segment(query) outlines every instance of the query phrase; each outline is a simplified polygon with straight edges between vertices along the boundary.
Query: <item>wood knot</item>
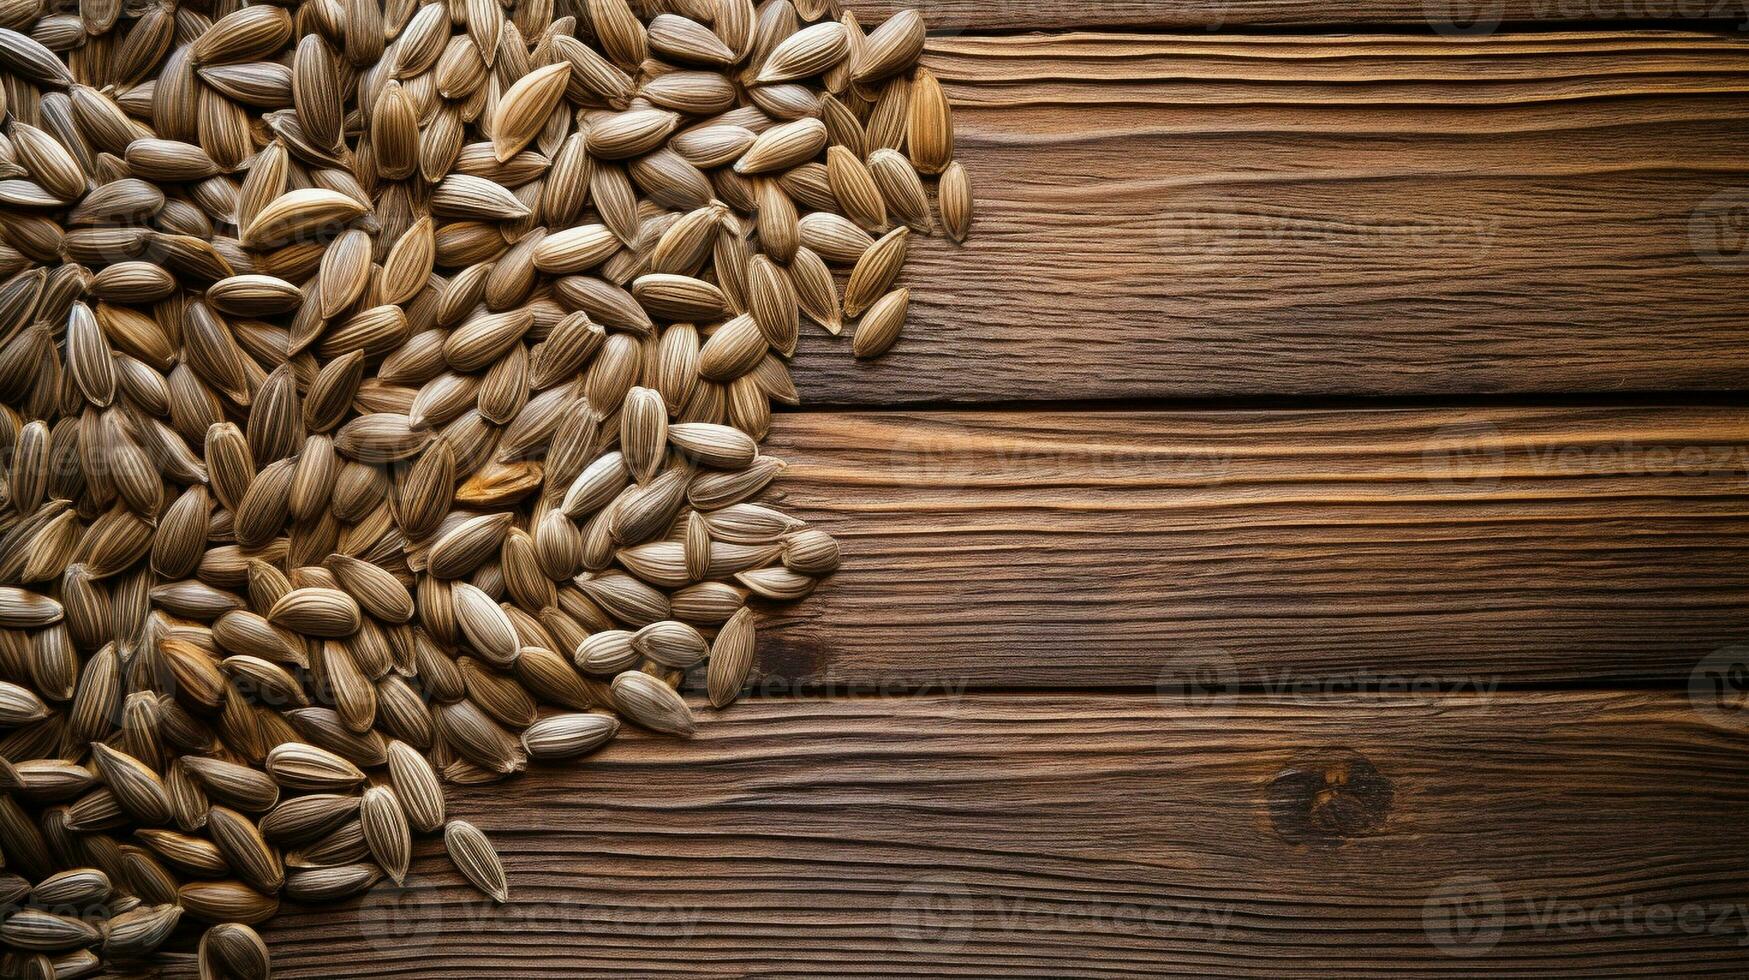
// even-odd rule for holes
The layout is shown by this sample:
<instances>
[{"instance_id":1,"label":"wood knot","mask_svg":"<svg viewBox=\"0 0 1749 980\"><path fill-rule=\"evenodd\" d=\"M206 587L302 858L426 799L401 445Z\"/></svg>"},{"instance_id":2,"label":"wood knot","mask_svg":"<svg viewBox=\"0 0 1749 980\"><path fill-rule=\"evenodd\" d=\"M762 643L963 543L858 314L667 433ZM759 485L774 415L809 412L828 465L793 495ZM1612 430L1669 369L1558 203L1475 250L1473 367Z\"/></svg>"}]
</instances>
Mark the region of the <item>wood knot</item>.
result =
<instances>
[{"instance_id":1,"label":"wood knot","mask_svg":"<svg viewBox=\"0 0 1749 980\"><path fill-rule=\"evenodd\" d=\"M1271 822L1279 835L1290 842L1333 845L1371 832L1384 823L1393 801L1393 783L1362 755L1346 748L1329 748L1297 758L1276 776L1269 786L1268 805Z\"/></svg>"}]
</instances>

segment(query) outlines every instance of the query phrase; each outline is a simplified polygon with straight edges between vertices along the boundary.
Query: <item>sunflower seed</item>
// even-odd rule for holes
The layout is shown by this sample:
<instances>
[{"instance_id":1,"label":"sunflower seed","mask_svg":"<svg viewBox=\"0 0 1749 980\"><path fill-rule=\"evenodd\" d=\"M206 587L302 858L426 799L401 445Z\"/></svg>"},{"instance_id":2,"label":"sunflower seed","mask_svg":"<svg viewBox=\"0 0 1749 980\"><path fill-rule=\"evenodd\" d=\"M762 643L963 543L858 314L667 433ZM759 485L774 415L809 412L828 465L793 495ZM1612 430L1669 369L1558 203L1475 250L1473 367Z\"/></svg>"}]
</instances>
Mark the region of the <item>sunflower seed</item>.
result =
<instances>
[{"instance_id":1,"label":"sunflower seed","mask_svg":"<svg viewBox=\"0 0 1749 980\"><path fill-rule=\"evenodd\" d=\"M509 891L504 869L498 855L485 834L466 821L452 820L444 828L445 846L452 861L465 878L482 892L501 904L508 901Z\"/></svg>"},{"instance_id":2,"label":"sunflower seed","mask_svg":"<svg viewBox=\"0 0 1749 980\"><path fill-rule=\"evenodd\" d=\"M641 671L631 670L615 676L611 686L614 705L627 719L638 725L660 733L689 737L696 732L696 724L684 700L671 688L660 680Z\"/></svg>"},{"instance_id":3,"label":"sunflower seed","mask_svg":"<svg viewBox=\"0 0 1749 980\"><path fill-rule=\"evenodd\" d=\"M612 739L619 729L619 721L610 715L587 713L549 715L528 728L522 735L522 741L530 756L541 759L572 758L590 752Z\"/></svg>"},{"instance_id":4,"label":"sunflower seed","mask_svg":"<svg viewBox=\"0 0 1749 980\"><path fill-rule=\"evenodd\" d=\"M872 304L858 326L852 345L853 353L860 358L875 357L886 351L897 340L908 309L909 289L900 289L886 294Z\"/></svg>"},{"instance_id":5,"label":"sunflower seed","mask_svg":"<svg viewBox=\"0 0 1749 980\"><path fill-rule=\"evenodd\" d=\"M714 707L723 708L739 697L751 668L755 644L755 635L751 610L741 606L728 620L719 631L710 649L707 683L708 698Z\"/></svg>"}]
</instances>

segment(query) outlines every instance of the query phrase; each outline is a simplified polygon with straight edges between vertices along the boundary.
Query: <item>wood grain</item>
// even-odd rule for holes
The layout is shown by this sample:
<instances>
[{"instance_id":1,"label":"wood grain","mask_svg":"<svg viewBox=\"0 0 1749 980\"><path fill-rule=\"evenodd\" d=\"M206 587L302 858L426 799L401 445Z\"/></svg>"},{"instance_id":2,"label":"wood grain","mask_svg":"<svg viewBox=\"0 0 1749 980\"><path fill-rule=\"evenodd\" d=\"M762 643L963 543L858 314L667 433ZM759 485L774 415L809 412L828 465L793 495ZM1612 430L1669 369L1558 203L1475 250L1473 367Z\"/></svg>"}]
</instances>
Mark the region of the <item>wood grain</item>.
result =
<instances>
[{"instance_id":1,"label":"wood grain","mask_svg":"<svg viewBox=\"0 0 1749 980\"><path fill-rule=\"evenodd\" d=\"M407 890L386 887L338 908L287 912L265 930L281 978L328 978L345 963L367 963L378 977L1244 977L1741 976L1749 858L1741 844L1741 816L1749 802L1749 731L1713 726L1680 695L1522 692L1494 697L1247 699L1228 705L1120 694L748 702L706 718L693 742L630 737L572 768L539 771L497 786L456 791L450 809L493 834L513 878L511 905L495 910L467 891L431 845L420 846Z\"/></svg>"},{"instance_id":2,"label":"wood grain","mask_svg":"<svg viewBox=\"0 0 1749 980\"><path fill-rule=\"evenodd\" d=\"M773 691L799 680L867 691L977 687L1093 687L1196 683L1278 690L1287 685L1407 684L1681 680L1715 647L1749 637L1749 409L1669 407L1302 411L807 413L779 417L767 450L792 464L776 485L784 507L821 525L842 540L845 566L804 601L765 613L760 663Z\"/></svg>"},{"instance_id":3,"label":"wood grain","mask_svg":"<svg viewBox=\"0 0 1749 980\"><path fill-rule=\"evenodd\" d=\"M1749 120L1749 42L1716 35L1637 32L1512 35L1457 41L1438 38L1073 35L935 40L930 58L954 99L959 153L971 173L980 208L970 244L918 240L901 282L912 287L911 321L895 350L872 364L852 360L844 340L808 330L795 374L809 405L1134 398L1726 389L1749 385L1749 324L1740 287L1749 264L1749 161L1740 139Z\"/></svg>"},{"instance_id":4,"label":"wood grain","mask_svg":"<svg viewBox=\"0 0 1749 980\"><path fill-rule=\"evenodd\" d=\"M1092 27L1213 31L1257 26L1318 27L1397 24L1450 36L1490 35L1504 23L1633 22L1718 19L1731 25L1745 21L1745 6L1734 0L1346 0L1340 3L1318 3L1311 0L1180 0L1168 4L1151 0L1107 0L1093 5L1072 0L934 0L921 4L904 0L854 0L843 5L855 12L865 25L876 25L897 10L910 6L923 10L933 33L952 35L964 32L1087 29Z\"/></svg>"}]
</instances>

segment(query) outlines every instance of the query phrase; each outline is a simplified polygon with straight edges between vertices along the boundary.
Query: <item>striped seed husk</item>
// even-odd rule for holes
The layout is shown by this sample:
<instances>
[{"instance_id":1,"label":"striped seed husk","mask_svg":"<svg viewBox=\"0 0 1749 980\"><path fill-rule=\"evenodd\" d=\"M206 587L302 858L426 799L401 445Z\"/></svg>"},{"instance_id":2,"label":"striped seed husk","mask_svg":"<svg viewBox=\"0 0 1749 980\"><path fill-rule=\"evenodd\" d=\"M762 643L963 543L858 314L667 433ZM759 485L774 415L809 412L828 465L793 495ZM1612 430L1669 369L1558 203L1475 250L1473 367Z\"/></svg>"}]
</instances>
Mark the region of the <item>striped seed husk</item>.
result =
<instances>
[{"instance_id":1,"label":"striped seed husk","mask_svg":"<svg viewBox=\"0 0 1749 980\"><path fill-rule=\"evenodd\" d=\"M756 645L752 611L743 605L724 624L711 644L707 674L707 694L712 705L719 709L725 707L739 697L751 668Z\"/></svg>"},{"instance_id":2,"label":"striped seed husk","mask_svg":"<svg viewBox=\"0 0 1749 980\"><path fill-rule=\"evenodd\" d=\"M905 227L899 227L886 234L864 253L853 268L845 289L843 302L845 315L860 316L882 296L886 294L902 267L907 250L910 231Z\"/></svg>"},{"instance_id":3,"label":"striped seed husk","mask_svg":"<svg viewBox=\"0 0 1749 980\"><path fill-rule=\"evenodd\" d=\"M508 901L509 889L504 869L496 851L485 834L472 824L461 820L452 820L444 827L444 838L446 849L452 861L465 878L483 893L501 904Z\"/></svg>"},{"instance_id":4,"label":"striped seed husk","mask_svg":"<svg viewBox=\"0 0 1749 980\"><path fill-rule=\"evenodd\" d=\"M398 800L405 811L408 823L413 829L423 833L436 832L443 824L445 808L441 787L436 774L424 755L406 743L397 740L391 742L388 749L389 772Z\"/></svg>"},{"instance_id":5,"label":"striped seed husk","mask_svg":"<svg viewBox=\"0 0 1749 980\"><path fill-rule=\"evenodd\" d=\"M271 973L271 960L267 946L253 929L244 924L232 922L215 925L204 932L198 945L197 958L201 980L215 980L222 976L234 977L238 980L267 980Z\"/></svg>"},{"instance_id":6,"label":"striped seed husk","mask_svg":"<svg viewBox=\"0 0 1749 980\"><path fill-rule=\"evenodd\" d=\"M852 347L853 353L860 358L872 358L884 353L897 340L908 309L909 289L898 289L883 296L872 304L858 325Z\"/></svg>"},{"instance_id":7,"label":"striped seed husk","mask_svg":"<svg viewBox=\"0 0 1749 980\"><path fill-rule=\"evenodd\" d=\"M618 732L619 720L611 715L591 713L566 713L547 716L527 728L522 735L523 744L531 757L539 759L556 759L573 758L590 752L609 741Z\"/></svg>"},{"instance_id":8,"label":"striped seed husk","mask_svg":"<svg viewBox=\"0 0 1749 980\"><path fill-rule=\"evenodd\" d=\"M406 814L394 790L386 786L372 786L365 789L360 809L360 820L365 841L374 860L398 885L404 881L411 855L411 833Z\"/></svg>"},{"instance_id":9,"label":"striped seed husk","mask_svg":"<svg viewBox=\"0 0 1749 980\"><path fill-rule=\"evenodd\" d=\"M614 707L634 724L661 733L689 737L696 732L696 724L686 703L674 690L661 680L640 670L628 670L616 676L611 685Z\"/></svg>"},{"instance_id":10,"label":"striped seed husk","mask_svg":"<svg viewBox=\"0 0 1749 980\"><path fill-rule=\"evenodd\" d=\"M944 229L951 239L962 244L969 235L973 212L973 198L969 179L963 166L956 160L950 162L942 172L938 188L938 208Z\"/></svg>"}]
</instances>

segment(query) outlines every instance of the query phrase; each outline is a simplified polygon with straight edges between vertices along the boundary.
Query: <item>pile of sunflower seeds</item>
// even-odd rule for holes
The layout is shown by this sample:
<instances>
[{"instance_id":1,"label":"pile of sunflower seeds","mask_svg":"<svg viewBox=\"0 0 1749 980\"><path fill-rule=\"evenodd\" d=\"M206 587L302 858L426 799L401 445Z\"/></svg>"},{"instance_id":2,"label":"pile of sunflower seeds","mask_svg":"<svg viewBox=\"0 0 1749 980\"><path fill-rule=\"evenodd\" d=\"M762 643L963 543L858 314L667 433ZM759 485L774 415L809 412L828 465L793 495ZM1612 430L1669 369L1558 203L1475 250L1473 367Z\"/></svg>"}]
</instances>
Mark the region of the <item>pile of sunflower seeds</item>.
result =
<instances>
[{"instance_id":1,"label":"pile of sunflower seeds","mask_svg":"<svg viewBox=\"0 0 1749 980\"><path fill-rule=\"evenodd\" d=\"M757 500L784 464L760 453L774 402L796 404L788 363L805 321L836 335L852 320L851 353L875 357L899 337L910 294L895 284L913 233L966 237L973 207L941 85L920 65L924 20L905 10L870 32L825 0L322 0L242 6L240 0L0 0L0 780L0 977L63 978L145 964L165 944L198 939L201 976L267 977L269 954L253 929L285 901L332 902L407 874L413 835L441 833L458 871L496 901L508 900L506 872L484 833L445 814L443 784L481 784L599 748L626 722L661 734L691 735L695 717L678 689L701 664L708 703L723 708L740 694L755 658L752 600L799 600L839 564L834 539Z\"/></svg>"}]
</instances>

